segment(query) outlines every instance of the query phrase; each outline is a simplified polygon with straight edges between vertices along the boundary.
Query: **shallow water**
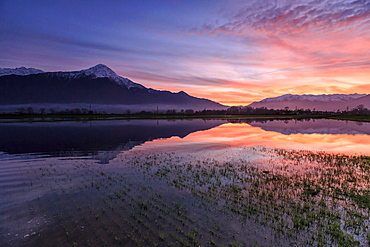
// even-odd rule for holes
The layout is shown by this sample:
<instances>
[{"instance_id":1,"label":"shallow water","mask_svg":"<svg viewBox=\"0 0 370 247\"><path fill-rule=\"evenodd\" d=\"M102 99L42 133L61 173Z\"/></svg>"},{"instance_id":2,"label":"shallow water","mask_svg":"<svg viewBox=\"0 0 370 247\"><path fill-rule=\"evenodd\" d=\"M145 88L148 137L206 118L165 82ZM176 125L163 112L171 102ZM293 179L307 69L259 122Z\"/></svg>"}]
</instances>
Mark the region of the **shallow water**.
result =
<instances>
[{"instance_id":1,"label":"shallow water","mask_svg":"<svg viewBox=\"0 0 370 247\"><path fill-rule=\"evenodd\" d=\"M370 153L370 123L344 121L321 119L301 120L196 120L127 120L76 122L58 122L44 123L40 122L0 124L0 158L13 155L22 155L27 156L31 154L57 156L94 156L108 151L117 154L122 151L126 151L138 146L157 146L161 148L166 147L178 152L189 150L189 152L226 149L230 147L263 146L269 147L327 151L336 152L365 154ZM115 158L113 153L111 158Z\"/></svg>"},{"instance_id":2,"label":"shallow water","mask_svg":"<svg viewBox=\"0 0 370 247\"><path fill-rule=\"evenodd\" d=\"M323 188L317 189L305 186L303 180L312 178L311 185L315 184L315 176L328 182L327 194L334 193L338 198L326 202L335 213L341 212L337 204L359 212L363 217L370 214L359 200L370 187L366 173L366 160L347 159L350 169L341 167L337 169L346 173L330 173L343 162L336 155L370 155L370 123L361 123L331 120L298 121L294 120L235 120L231 121L221 120L134 120L129 121L110 121L0 124L0 242L0 246L115 246L176 246L197 245L208 246L299 245L303 243L317 245L322 242L307 242L309 237L319 237L314 227L296 224L292 215L293 209L282 214L279 210L268 210L268 204L295 208L302 195L310 195L306 202L312 207L322 199L328 200ZM361 244L366 244L366 228L359 227L355 235L342 223L341 229ZM336 243L330 228L322 241L328 244ZM341 185L364 193L343 198L347 195ZM276 183L283 179L295 181L296 187ZM298 195L293 201L281 195L277 196L275 192ZM270 204L268 195L278 198L281 204ZM286 218L284 226L276 223L280 217ZM336 180L341 192L331 189ZM359 215L356 220L368 225ZM343 215L340 222L351 221ZM281 150L297 150L289 153ZM359 163L365 165L357 168Z\"/></svg>"}]
</instances>

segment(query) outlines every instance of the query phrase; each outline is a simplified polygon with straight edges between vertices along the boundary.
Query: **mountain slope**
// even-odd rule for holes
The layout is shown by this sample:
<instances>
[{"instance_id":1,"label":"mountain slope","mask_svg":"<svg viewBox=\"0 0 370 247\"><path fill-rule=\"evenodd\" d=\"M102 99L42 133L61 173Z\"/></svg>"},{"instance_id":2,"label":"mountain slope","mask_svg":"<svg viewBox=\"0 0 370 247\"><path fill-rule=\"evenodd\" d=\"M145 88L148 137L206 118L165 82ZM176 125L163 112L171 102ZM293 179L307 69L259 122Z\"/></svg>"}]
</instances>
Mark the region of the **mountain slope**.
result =
<instances>
[{"instance_id":1,"label":"mountain slope","mask_svg":"<svg viewBox=\"0 0 370 247\"><path fill-rule=\"evenodd\" d=\"M248 105L255 108L265 107L269 109L283 109L287 107L292 110L297 109L308 109L322 111L340 111L351 110L362 104L365 108L370 108L370 95L362 94L352 94L344 95L346 94L320 95L295 95L287 94L278 97L272 98L267 98L261 101L251 103L253 104Z\"/></svg>"},{"instance_id":2,"label":"mountain slope","mask_svg":"<svg viewBox=\"0 0 370 247\"><path fill-rule=\"evenodd\" d=\"M363 106L369 109L370 109L370 95L369 95L362 97L355 100L353 100L353 104L356 106L363 105L365 105Z\"/></svg>"},{"instance_id":3,"label":"mountain slope","mask_svg":"<svg viewBox=\"0 0 370 247\"><path fill-rule=\"evenodd\" d=\"M86 70L67 72L51 72L32 74L23 76L19 75L10 75L0 76L0 105L48 104L75 104L79 103L92 104L117 105L125 105L128 110L131 105L140 106L142 110L146 110L148 105L154 106L160 105L161 109L168 108L187 109L191 108L195 110L204 109L224 109L227 107L217 103L206 99L202 99L190 96L184 92L174 93L167 91L161 91L147 88L128 79L119 76L113 71L105 65L100 64Z\"/></svg>"},{"instance_id":4,"label":"mountain slope","mask_svg":"<svg viewBox=\"0 0 370 247\"><path fill-rule=\"evenodd\" d=\"M284 95L272 98L267 98L261 101L262 102L271 102L288 101L292 101L296 100L303 101L310 101L331 102L340 102L357 99L366 96L366 94L340 94L324 95L326 94L320 95L298 95L286 94Z\"/></svg>"}]
</instances>

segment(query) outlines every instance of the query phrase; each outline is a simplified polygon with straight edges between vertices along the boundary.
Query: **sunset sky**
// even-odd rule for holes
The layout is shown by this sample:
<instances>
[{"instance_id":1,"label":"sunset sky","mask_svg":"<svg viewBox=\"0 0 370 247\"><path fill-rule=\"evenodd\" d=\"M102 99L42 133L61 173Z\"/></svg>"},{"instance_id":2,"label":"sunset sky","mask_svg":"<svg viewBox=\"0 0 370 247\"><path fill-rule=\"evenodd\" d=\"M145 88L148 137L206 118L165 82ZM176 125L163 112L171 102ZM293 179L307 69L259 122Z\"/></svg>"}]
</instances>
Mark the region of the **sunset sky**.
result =
<instances>
[{"instance_id":1,"label":"sunset sky","mask_svg":"<svg viewBox=\"0 0 370 247\"><path fill-rule=\"evenodd\" d=\"M227 105L245 105L252 102L289 93L302 94L370 93L370 0L251 0L247 1L231 0L181 0L71 1L36 1L0 0L0 67L14 68L23 66L37 68L46 71L65 71L86 69L100 63L105 64L119 74L147 87L177 92L182 90L194 96L208 98Z\"/></svg>"}]
</instances>

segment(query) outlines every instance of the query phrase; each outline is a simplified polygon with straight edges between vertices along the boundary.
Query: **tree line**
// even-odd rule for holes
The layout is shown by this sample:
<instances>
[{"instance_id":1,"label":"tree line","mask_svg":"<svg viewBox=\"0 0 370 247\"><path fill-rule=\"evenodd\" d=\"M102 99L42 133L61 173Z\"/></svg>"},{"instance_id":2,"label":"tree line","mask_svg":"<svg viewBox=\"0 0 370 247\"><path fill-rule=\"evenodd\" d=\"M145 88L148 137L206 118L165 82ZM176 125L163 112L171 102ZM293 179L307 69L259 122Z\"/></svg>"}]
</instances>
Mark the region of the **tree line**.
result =
<instances>
[{"instance_id":1,"label":"tree line","mask_svg":"<svg viewBox=\"0 0 370 247\"><path fill-rule=\"evenodd\" d=\"M134 115L185 115L189 116L210 115L334 115L370 115L370 109L368 109L363 105L358 105L357 107L351 110L339 111L319 111L315 109L295 109L293 110L286 107L283 109L269 109L265 107L255 108L248 106L232 106L227 109L223 110L209 110L205 109L200 111L195 111L192 109L183 109L179 110L175 109L169 109L165 111L157 112L159 111L143 111L145 110L134 112L127 110L123 111L121 114L129 115L133 114ZM35 111L31 106L26 108L18 108L17 114L23 115L26 114L31 115L31 114L54 115L84 115L109 114L105 111L94 111L84 108L77 108L60 110L41 108Z\"/></svg>"}]
</instances>

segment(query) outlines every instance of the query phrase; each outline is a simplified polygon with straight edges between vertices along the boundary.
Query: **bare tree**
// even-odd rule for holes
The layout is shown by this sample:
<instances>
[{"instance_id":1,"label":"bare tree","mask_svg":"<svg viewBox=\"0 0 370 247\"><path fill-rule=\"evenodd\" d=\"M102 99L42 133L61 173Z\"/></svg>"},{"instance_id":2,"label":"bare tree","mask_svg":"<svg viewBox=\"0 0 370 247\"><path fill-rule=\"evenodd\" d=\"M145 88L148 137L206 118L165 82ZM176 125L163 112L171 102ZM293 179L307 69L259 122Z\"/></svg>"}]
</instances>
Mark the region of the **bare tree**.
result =
<instances>
[{"instance_id":1,"label":"bare tree","mask_svg":"<svg viewBox=\"0 0 370 247\"><path fill-rule=\"evenodd\" d=\"M185 114L192 115L190 114L194 114L194 110L192 109L186 109L185 112Z\"/></svg>"},{"instance_id":2,"label":"bare tree","mask_svg":"<svg viewBox=\"0 0 370 247\"><path fill-rule=\"evenodd\" d=\"M357 106L358 111L359 110L363 110L364 109L364 105L362 104L361 104Z\"/></svg>"},{"instance_id":3,"label":"bare tree","mask_svg":"<svg viewBox=\"0 0 370 247\"><path fill-rule=\"evenodd\" d=\"M25 112L25 108L18 108L18 113L20 114L24 114Z\"/></svg>"},{"instance_id":4,"label":"bare tree","mask_svg":"<svg viewBox=\"0 0 370 247\"><path fill-rule=\"evenodd\" d=\"M28 107L26 110L27 113L30 114L34 114L34 111L32 107Z\"/></svg>"}]
</instances>

